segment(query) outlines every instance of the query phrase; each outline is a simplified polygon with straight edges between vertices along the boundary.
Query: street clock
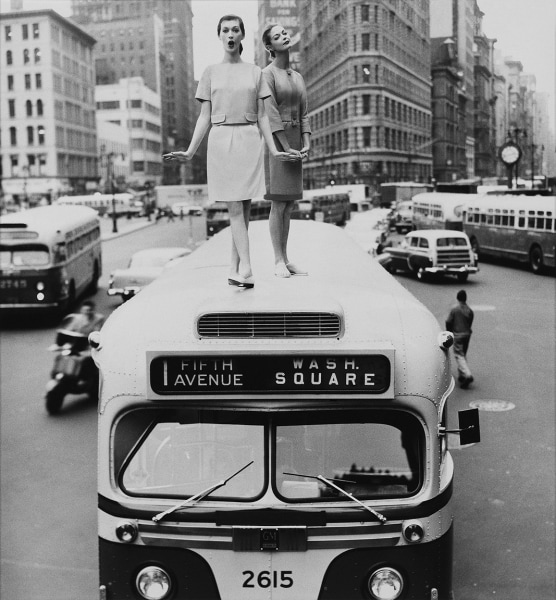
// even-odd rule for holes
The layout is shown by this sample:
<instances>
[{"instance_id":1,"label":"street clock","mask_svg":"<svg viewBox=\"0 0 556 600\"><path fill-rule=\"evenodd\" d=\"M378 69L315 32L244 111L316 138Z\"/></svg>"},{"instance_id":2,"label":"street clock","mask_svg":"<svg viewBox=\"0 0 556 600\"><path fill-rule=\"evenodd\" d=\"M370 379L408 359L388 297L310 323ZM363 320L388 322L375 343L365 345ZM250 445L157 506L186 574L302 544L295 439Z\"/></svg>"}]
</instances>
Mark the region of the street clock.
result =
<instances>
[{"instance_id":1,"label":"street clock","mask_svg":"<svg viewBox=\"0 0 556 600\"><path fill-rule=\"evenodd\" d=\"M504 164L508 166L512 166L519 161L522 155L521 147L512 142L508 142L502 146L499 153L499 157Z\"/></svg>"}]
</instances>

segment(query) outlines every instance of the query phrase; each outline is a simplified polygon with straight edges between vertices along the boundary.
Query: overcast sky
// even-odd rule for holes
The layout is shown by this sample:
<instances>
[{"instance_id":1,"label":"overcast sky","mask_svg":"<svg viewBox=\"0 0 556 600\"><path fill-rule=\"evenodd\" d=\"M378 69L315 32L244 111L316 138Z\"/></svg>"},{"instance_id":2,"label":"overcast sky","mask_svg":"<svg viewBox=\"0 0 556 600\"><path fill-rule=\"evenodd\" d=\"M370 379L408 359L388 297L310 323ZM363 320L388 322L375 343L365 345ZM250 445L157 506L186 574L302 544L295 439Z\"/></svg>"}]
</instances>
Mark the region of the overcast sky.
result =
<instances>
[{"instance_id":1,"label":"overcast sky","mask_svg":"<svg viewBox=\"0 0 556 600\"><path fill-rule=\"evenodd\" d=\"M536 74L537 90L547 92L551 95L552 123L554 128L554 113L556 102L556 0L478 0L479 7L485 15L483 21L483 31L487 36L498 40L495 46L505 56L510 56L522 62L525 72ZM237 14L243 18L246 26L245 50L243 56L246 61L253 62L253 39L257 24L257 0L193 0L194 26L195 73L197 79L206 65L220 61L222 52L216 33L216 24L221 15L232 12ZM71 16L71 0L23 0L23 9L52 8L64 16ZM10 0L0 0L0 9L4 12L10 9Z\"/></svg>"}]
</instances>

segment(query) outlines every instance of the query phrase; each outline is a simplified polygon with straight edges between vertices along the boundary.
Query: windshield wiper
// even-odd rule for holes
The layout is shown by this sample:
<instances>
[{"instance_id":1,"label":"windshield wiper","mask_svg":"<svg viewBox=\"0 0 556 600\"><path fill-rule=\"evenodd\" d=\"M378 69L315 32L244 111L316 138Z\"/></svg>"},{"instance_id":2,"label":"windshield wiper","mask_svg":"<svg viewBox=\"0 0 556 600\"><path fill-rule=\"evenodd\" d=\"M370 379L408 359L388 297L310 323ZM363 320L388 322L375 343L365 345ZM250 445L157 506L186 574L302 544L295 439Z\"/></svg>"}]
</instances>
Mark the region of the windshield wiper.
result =
<instances>
[{"instance_id":1,"label":"windshield wiper","mask_svg":"<svg viewBox=\"0 0 556 600\"><path fill-rule=\"evenodd\" d=\"M201 500L216 490L226 485L228 481L235 477L255 462L251 461L240 469L227 478L192 496L186 500L152 517L153 522L158 522L168 515L189 505L193 504Z\"/></svg>"},{"instance_id":2,"label":"windshield wiper","mask_svg":"<svg viewBox=\"0 0 556 600\"><path fill-rule=\"evenodd\" d=\"M339 479L328 479L321 475L313 476L315 475L307 475L283 472L283 474L298 477L302 477L316 479L320 481L344 495L348 497L353 501L372 514L383 523L387 521L386 517L363 503L352 495L333 483L333 481L337 481L353 483L352 481Z\"/></svg>"}]
</instances>

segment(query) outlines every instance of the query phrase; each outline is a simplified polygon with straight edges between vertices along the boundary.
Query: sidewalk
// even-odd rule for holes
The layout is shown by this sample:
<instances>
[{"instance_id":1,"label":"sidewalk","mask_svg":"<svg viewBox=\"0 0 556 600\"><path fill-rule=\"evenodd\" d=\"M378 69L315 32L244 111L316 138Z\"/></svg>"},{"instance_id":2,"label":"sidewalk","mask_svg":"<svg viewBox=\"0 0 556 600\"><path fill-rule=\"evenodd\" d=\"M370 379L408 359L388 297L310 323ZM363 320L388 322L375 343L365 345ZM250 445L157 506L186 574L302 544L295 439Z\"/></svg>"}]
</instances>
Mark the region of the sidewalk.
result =
<instances>
[{"instance_id":1,"label":"sidewalk","mask_svg":"<svg viewBox=\"0 0 556 600\"><path fill-rule=\"evenodd\" d=\"M117 232L113 232L113 220L109 217L100 217L101 227L101 240L106 241L144 228L156 224L153 216L149 222L146 217L134 217L130 219L123 217L117 219Z\"/></svg>"}]
</instances>

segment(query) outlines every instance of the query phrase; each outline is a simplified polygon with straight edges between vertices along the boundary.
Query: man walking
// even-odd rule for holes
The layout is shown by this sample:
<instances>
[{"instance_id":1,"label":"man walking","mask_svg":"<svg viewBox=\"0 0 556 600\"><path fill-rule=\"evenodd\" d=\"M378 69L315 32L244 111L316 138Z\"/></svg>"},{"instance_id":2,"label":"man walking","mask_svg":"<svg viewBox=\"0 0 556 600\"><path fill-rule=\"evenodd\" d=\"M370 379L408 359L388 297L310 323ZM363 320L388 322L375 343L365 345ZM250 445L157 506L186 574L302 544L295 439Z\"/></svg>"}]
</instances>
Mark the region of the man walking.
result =
<instances>
[{"instance_id":1,"label":"man walking","mask_svg":"<svg viewBox=\"0 0 556 600\"><path fill-rule=\"evenodd\" d=\"M466 389L474 379L469 368L466 357L472 331L471 327L474 316L472 309L467 304L467 295L465 290L459 290L456 297L459 302L451 309L446 321L446 329L454 334L454 344L453 348L458 370L458 378L461 388Z\"/></svg>"}]
</instances>

